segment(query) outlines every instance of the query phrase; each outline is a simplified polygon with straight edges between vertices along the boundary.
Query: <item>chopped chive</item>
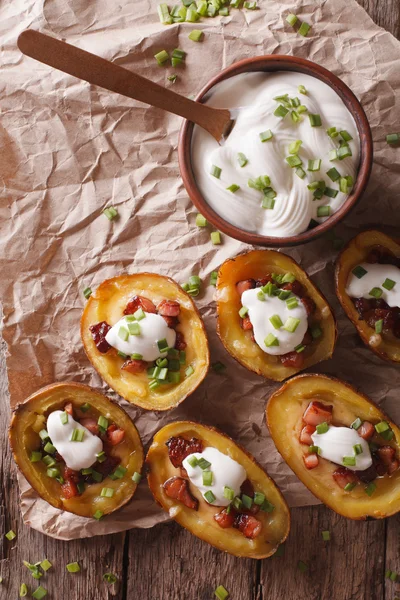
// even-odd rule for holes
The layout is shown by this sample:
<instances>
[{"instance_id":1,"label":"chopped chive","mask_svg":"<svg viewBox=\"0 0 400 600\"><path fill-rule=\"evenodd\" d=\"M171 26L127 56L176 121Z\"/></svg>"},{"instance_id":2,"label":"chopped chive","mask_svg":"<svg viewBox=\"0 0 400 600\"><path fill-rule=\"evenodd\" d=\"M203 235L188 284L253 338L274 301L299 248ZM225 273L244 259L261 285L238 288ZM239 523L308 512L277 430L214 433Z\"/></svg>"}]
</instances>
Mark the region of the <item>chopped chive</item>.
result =
<instances>
[{"instance_id":1,"label":"chopped chive","mask_svg":"<svg viewBox=\"0 0 400 600\"><path fill-rule=\"evenodd\" d=\"M36 600L42 600L47 594L47 590L41 586L39 586L32 594L32 598L34 598Z\"/></svg>"},{"instance_id":2,"label":"chopped chive","mask_svg":"<svg viewBox=\"0 0 400 600\"><path fill-rule=\"evenodd\" d=\"M260 506L264 503L265 499L265 495L263 493L259 492L256 492L255 491L253 500L255 505Z\"/></svg>"},{"instance_id":3,"label":"chopped chive","mask_svg":"<svg viewBox=\"0 0 400 600\"><path fill-rule=\"evenodd\" d=\"M185 365L186 363L186 351L182 350L180 351L179 352L179 361L181 365Z\"/></svg>"},{"instance_id":4,"label":"chopped chive","mask_svg":"<svg viewBox=\"0 0 400 600\"><path fill-rule=\"evenodd\" d=\"M310 447L309 445L309 453L312 454L320 454L320 449L319 447L315 445L311 445Z\"/></svg>"},{"instance_id":5,"label":"chopped chive","mask_svg":"<svg viewBox=\"0 0 400 600\"><path fill-rule=\"evenodd\" d=\"M92 468L91 477L95 482L101 482L103 478L102 474L97 471L96 471L93 469Z\"/></svg>"},{"instance_id":6,"label":"chopped chive","mask_svg":"<svg viewBox=\"0 0 400 600\"><path fill-rule=\"evenodd\" d=\"M221 236L219 231L213 231L215 232L211 232L210 236L212 244L215 245L220 245L221 243Z\"/></svg>"},{"instance_id":7,"label":"chopped chive","mask_svg":"<svg viewBox=\"0 0 400 600\"><path fill-rule=\"evenodd\" d=\"M383 319L381 319L375 322L375 332L380 334L381 332L382 334L383 326Z\"/></svg>"},{"instance_id":8,"label":"chopped chive","mask_svg":"<svg viewBox=\"0 0 400 600\"><path fill-rule=\"evenodd\" d=\"M388 278L387 277L382 285L382 287L389 291L393 289L393 288L396 284L396 282Z\"/></svg>"},{"instance_id":9,"label":"chopped chive","mask_svg":"<svg viewBox=\"0 0 400 600\"><path fill-rule=\"evenodd\" d=\"M106 497L110 498L113 497L114 493L114 489L112 488L107 487L103 487L100 494L101 497Z\"/></svg>"},{"instance_id":10,"label":"chopped chive","mask_svg":"<svg viewBox=\"0 0 400 600\"><path fill-rule=\"evenodd\" d=\"M222 171L221 168L215 165L212 165L210 173L211 173L211 175L219 179Z\"/></svg>"},{"instance_id":11,"label":"chopped chive","mask_svg":"<svg viewBox=\"0 0 400 600\"><path fill-rule=\"evenodd\" d=\"M113 480L120 479L121 479L124 477L128 469L120 465L114 470L115 471L108 476Z\"/></svg>"},{"instance_id":12,"label":"chopped chive","mask_svg":"<svg viewBox=\"0 0 400 600\"><path fill-rule=\"evenodd\" d=\"M271 130L267 130L265 131L260 133L259 135L261 142L265 142L271 140L273 136L273 134ZM246 161L247 163L247 158ZM240 165L243 166L245 165Z\"/></svg>"},{"instance_id":13,"label":"chopped chive","mask_svg":"<svg viewBox=\"0 0 400 600\"><path fill-rule=\"evenodd\" d=\"M227 187L226 189L231 192L234 193L240 189L240 186L234 183Z\"/></svg>"},{"instance_id":14,"label":"chopped chive","mask_svg":"<svg viewBox=\"0 0 400 600\"><path fill-rule=\"evenodd\" d=\"M307 170L311 172L315 172L320 170L321 164L321 159L310 159L312 160L308 160L308 165Z\"/></svg>"},{"instance_id":15,"label":"chopped chive","mask_svg":"<svg viewBox=\"0 0 400 600\"><path fill-rule=\"evenodd\" d=\"M47 467L51 467L55 465L56 463L56 461L53 456L45 455L42 460Z\"/></svg>"},{"instance_id":16,"label":"chopped chive","mask_svg":"<svg viewBox=\"0 0 400 600\"><path fill-rule=\"evenodd\" d=\"M385 421L381 421L375 425L375 429L377 433L381 433L390 429L390 428L389 424Z\"/></svg>"},{"instance_id":17,"label":"chopped chive","mask_svg":"<svg viewBox=\"0 0 400 600\"><path fill-rule=\"evenodd\" d=\"M275 329L279 329L281 328L283 324L281 319L279 315L275 314L269 318L269 320Z\"/></svg>"},{"instance_id":18,"label":"chopped chive","mask_svg":"<svg viewBox=\"0 0 400 600\"><path fill-rule=\"evenodd\" d=\"M347 142L353 139L351 135L345 130L343 130L339 132L340 135L345 142Z\"/></svg>"},{"instance_id":19,"label":"chopped chive","mask_svg":"<svg viewBox=\"0 0 400 600\"><path fill-rule=\"evenodd\" d=\"M42 429L39 433L39 435L43 442L44 441L49 440L49 436L47 431L44 429Z\"/></svg>"},{"instance_id":20,"label":"chopped chive","mask_svg":"<svg viewBox=\"0 0 400 600\"><path fill-rule=\"evenodd\" d=\"M40 462L42 459L42 453L39 451L32 451L30 457L30 462L34 463L36 462Z\"/></svg>"},{"instance_id":21,"label":"chopped chive","mask_svg":"<svg viewBox=\"0 0 400 600\"><path fill-rule=\"evenodd\" d=\"M361 427L362 423L362 420L358 417L351 423L350 427L353 429L357 430Z\"/></svg>"},{"instance_id":22,"label":"chopped chive","mask_svg":"<svg viewBox=\"0 0 400 600\"><path fill-rule=\"evenodd\" d=\"M375 483L371 482L371 484L370 482L366 488L365 487L365 492L368 496L372 496L372 495L376 489L376 487L377 487Z\"/></svg>"},{"instance_id":23,"label":"chopped chive","mask_svg":"<svg viewBox=\"0 0 400 600\"><path fill-rule=\"evenodd\" d=\"M65 411L63 411L60 415L60 420L63 425L67 424L68 422L68 413Z\"/></svg>"},{"instance_id":24,"label":"chopped chive","mask_svg":"<svg viewBox=\"0 0 400 600\"><path fill-rule=\"evenodd\" d=\"M352 152L349 146L345 145L337 149L337 158L340 160L342 160L347 157L352 156Z\"/></svg>"},{"instance_id":25,"label":"chopped chive","mask_svg":"<svg viewBox=\"0 0 400 600\"><path fill-rule=\"evenodd\" d=\"M327 174L330 179L334 182L338 180L341 176L337 169L334 167L332 167L332 168L328 170L326 174Z\"/></svg>"},{"instance_id":26,"label":"chopped chive","mask_svg":"<svg viewBox=\"0 0 400 600\"><path fill-rule=\"evenodd\" d=\"M189 377L190 376L194 373L194 369L192 365L189 365L185 371L185 377Z\"/></svg>"},{"instance_id":27,"label":"chopped chive","mask_svg":"<svg viewBox=\"0 0 400 600\"><path fill-rule=\"evenodd\" d=\"M396 572L391 572L390 576L389 577L391 581L396 582L398 576Z\"/></svg>"},{"instance_id":28,"label":"chopped chive","mask_svg":"<svg viewBox=\"0 0 400 600\"><path fill-rule=\"evenodd\" d=\"M172 74L172 75L167 76L167 78L171 83L175 83L176 79L177 81L177 76L176 74ZM175 59L172 59L172 61L173 63Z\"/></svg>"},{"instance_id":29,"label":"chopped chive","mask_svg":"<svg viewBox=\"0 0 400 600\"><path fill-rule=\"evenodd\" d=\"M238 160L239 166L243 168L248 162L248 160L244 154L240 152L238 154Z\"/></svg>"},{"instance_id":30,"label":"chopped chive","mask_svg":"<svg viewBox=\"0 0 400 600\"><path fill-rule=\"evenodd\" d=\"M295 141L290 143L289 146L288 151L289 149L289 154L293 154L292 155L298 154L299 151L302 144L302 142L301 140L297 140Z\"/></svg>"},{"instance_id":31,"label":"chopped chive","mask_svg":"<svg viewBox=\"0 0 400 600\"><path fill-rule=\"evenodd\" d=\"M338 190L333 189L328 187L327 186L324 190L324 195L331 198L336 198L336 197L338 194Z\"/></svg>"},{"instance_id":32,"label":"chopped chive","mask_svg":"<svg viewBox=\"0 0 400 600\"><path fill-rule=\"evenodd\" d=\"M220 585L215 589L214 594L216 596L217 600L227 600L229 597L229 593L223 585Z\"/></svg>"},{"instance_id":33,"label":"chopped chive","mask_svg":"<svg viewBox=\"0 0 400 600\"><path fill-rule=\"evenodd\" d=\"M205 469L202 473L202 481L204 486L208 486L209 487L213 485L213 475L212 471L206 470Z\"/></svg>"},{"instance_id":34,"label":"chopped chive","mask_svg":"<svg viewBox=\"0 0 400 600\"><path fill-rule=\"evenodd\" d=\"M204 497L209 504L211 504L217 499L211 490L208 490L208 491L204 493Z\"/></svg>"},{"instance_id":35,"label":"chopped chive","mask_svg":"<svg viewBox=\"0 0 400 600\"><path fill-rule=\"evenodd\" d=\"M363 453L363 449L361 444L357 444L353 446L353 449L355 453L355 455L358 455Z\"/></svg>"},{"instance_id":36,"label":"chopped chive","mask_svg":"<svg viewBox=\"0 0 400 600\"><path fill-rule=\"evenodd\" d=\"M163 66L169 58L169 55L167 51L163 50L154 55L154 57L156 60L158 64L158 65Z\"/></svg>"},{"instance_id":37,"label":"chopped chive","mask_svg":"<svg viewBox=\"0 0 400 600\"><path fill-rule=\"evenodd\" d=\"M89 287L88 287L83 290L83 294L86 300L87 299L92 295L92 289Z\"/></svg>"},{"instance_id":38,"label":"chopped chive","mask_svg":"<svg viewBox=\"0 0 400 600\"><path fill-rule=\"evenodd\" d=\"M102 415L100 415L98 419L98 424L101 429L106 430L108 427L109 423L107 418L106 418Z\"/></svg>"},{"instance_id":39,"label":"chopped chive","mask_svg":"<svg viewBox=\"0 0 400 600\"><path fill-rule=\"evenodd\" d=\"M107 457L104 451L102 451L98 453L97 452L96 457L97 461L100 463L104 462L107 458Z\"/></svg>"},{"instance_id":40,"label":"chopped chive","mask_svg":"<svg viewBox=\"0 0 400 600\"><path fill-rule=\"evenodd\" d=\"M139 353L132 353L134 354L130 354L132 355L130 356L132 360L143 360L143 355L142 355Z\"/></svg>"},{"instance_id":41,"label":"chopped chive","mask_svg":"<svg viewBox=\"0 0 400 600\"><path fill-rule=\"evenodd\" d=\"M41 560L40 566L42 569L42 570L46 572L53 566L51 562L46 558L42 561Z\"/></svg>"},{"instance_id":42,"label":"chopped chive","mask_svg":"<svg viewBox=\"0 0 400 600\"><path fill-rule=\"evenodd\" d=\"M20 586L19 597L26 597L28 593L28 588L26 584L24 583L23 582Z\"/></svg>"},{"instance_id":43,"label":"chopped chive","mask_svg":"<svg viewBox=\"0 0 400 600\"><path fill-rule=\"evenodd\" d=\"M320 127L322 124L321 116L318 114L313 114L311 113L307 116L309 116L310 125L313 127Z\"/></svg>"},{"instance_id":44,"label":"chopped chive","mask_svg":"<svg viewBox=\"0 0 400 600\"><path fill-rule=\"evenodd\" d=\"M286 305L289 310L293 310L294 308L298 307L298 302L297 298L293 296L293 297L288 298L286 301Z\"/></svg>"},{"instance_id":45,"label":"chopped chive","mask_svg":"<svg viewBox=\"0 0 400 600\"><path fill-rule=\"evenodd\" d=\"M207 460L205 458L201 457L202 458L198 459L198 466L203 470L208 470L211 465L211 463Z\"/></svg>"},{"instance_id":46,"label":"chopped chive","mask_svg":"<svg viewBox=\"0 0 400 600\"><path fill-rule=\"evenodd\" d=\"M329 137L334 138L338 136L340 134L338 133L336 127L331 127L327 129L326 132Z\"/></svg>"},{"instance_id":47,"label":"chopped chive","mask_svg":"<svg viewBox=\"0 0 400 600\"><path fill-rule=\"evenodd\" d=\"M304 37L307 37L308 33L311 28L311 26L306 22L302 22L300 27L298 30L298 34Z\"/></svg>"},{"instance_id":48,"label":"chopped chive","mask_svg":"<svg viewBox=\"0 0 400 600\"><path fill-rule=\"evenodd\" d=\"M322 334L322 330L319 325L312 325L310 329L311 335L313 339L318 339Z\"/></svg>"},{"instance_id":49,"label":"chopped chive","mask_svg":"<svg viewBox=\"0 0 400 600\"><path fill-rule=\"evenodd\" d=\"M60 471L59 469L54 467L51 467L47 469L47 475L51 478L55 479L55 478L60 476Z\"/></svg>"},{"instance_id":50,"label":"chopped chive","mask_svg":"<svg viewBox=\"0 0 400 600\"><path fill-rule=\"evenodd\" d=\"M279 105L275 110L273 114L278 117L283 118L288 114L289 110L285 107L283 105Z\"/></svg>"},{"instance_id":51,"label":"chopped chive","mask_svg":"<svg viewBox=\"0 0 400 600\"><path fill-rule=\"evenodd\" d=\"M279 342L278 338L271 333L269 333L264 340L264 343L266 347L279 346Z\"/></svg>"},{"instance_id":52,"label":"chopped chive","mask_svg":"<svg viewBox=\"0 0 400 600\"><path fill-rule=\"evenodd\" d=\"M301 159L296 155L291 155L285 158L285 159L291 168L298 167L302 165L303 164Z\"/></svg>"},{"instance_id":53,"label":"chopped chive","mask_svg":"<svg viewBox=\"0 0 400 600\"><path fill-rule=\"evenodd\" d=\"M298 92L304 95L307 95L307 91L304 85L299 85L298 88Z\"/></svg>"},{"instance_id":54,"label":"chopped chive","mask_svg":"<svg viewBox=\"0 0 400 600\"><path fill-rule=\"evenodd\" d=\"M124 341L127 341L129 337L129 333L131 333L123 326L122 325L119 329L118 333L118 337ZM130 324L128 325L132 325L134 324Z\"/></svg>"},{"instance_id":55,"label":"chopped chive","mask_svg":"<svg viewBox=\"0 0 400 600\"><path fill-rule=\"evenodd\" d=\"M85 431L82 429L75 428L72 432L71 436L70 441L77 442L82 442L84 437Z\"/></svg>"},{"instance_id":56,"label":"chopped chive","mask_svg":"<svg viewBox=\"0 0 400 600\"><path fill-rule=\"evenodd\" d=\"M198 460L196 456L194 455L188 457L187 461L192 468L196 468L194 467L198 466Z\"/></svg>"},{"instance_id":57,"label":"chopped chive","mask_svg":"<svg viewBox=\"0 0 400 600\"><path fill-rule=\"evenodd\" d=\"M271 502L266 499L265 499L262 505L261 506L261 510L264 512L270 513L274 511L275 507Z\"/></svg>"},{"instance_id":58,"label":"chopped chive","mask_svg":"<svg viewBox=\"0 0 400 600\"><path fill-rule=\"evenodd\" d=\"M369 291L369 295L377 299L378 299L382 296L383 292L380 287L374 287Z\"/></svg>"},{"instance_id":59,"label":"chopped chive","mask_svg":"<svg viewBox=\"0 0 400 600\"><path fill-rule=\"evenodd\" d=\"M155 379L152 379L149 383L149 389L152 391L156 389L160 386L159 382Z\"/></svg>"},{"instance_id":60,"label":"chopped chive","mask_svg":"<svg viewBox=\"0 0 400 600\"><path fill-rule=\"evenodd\" d=\"M146 317L145 313L142 308L139 308L133 315L136 320L139 321Z\"/></svg>"},{"instance_id":61,"label":"chopped chive","mask_svg":"<svg viewBox=\"0 0 400 600\"><path fill-rule=\"evenodd\" d=\"M253 501L251 497L245 494L242 494L241 497L242 502L243 506L247 509L250 509L252 505Z\"/></svg>"},{"instance_id":62,"label":"chopped chive","mask_svg":"<svg viewBox=\"0 0 400 600\"><path fill-rule=\"evenodd\" d=\"M392 134L387 134L386 137L386 142L389 144L397 144L400 140L400 134L398 133L394 133Z\"/></svg>"},{"instance_id":63,"label":"chopped chive","mask_svg":"<svg viewBox=\"0 0 400 600\"><path fill-rule=\"evenodd\" d=\"M285 330L291 333L294 333L300 323L300 319L292 317L288 317L283 327Z\"/></svg>"},{"instance_id":64,"label":"chopped chive","mask_svg":"<svg viewBox=\"0 0 400 600\"><path fill-rule=\"evenodd\" d=\"M7 540L11 541L16 538L16 534L12 529L5 534L5 536L7 539Z\"/></svg>"},{"instance_id":65,"label":"chopped chive","mask_svg":"<svg viewBox=\"0 0 400 600\"><path fill-rule=\"evenodd\" d=\"M233 500L232 503L233 507L237 510L239 510L242 508L243 504L241 500L237 495Z\"/></svg>"},{"instance_id":66,"label":"chopped chive","mask_svg":"<svg viewBox=\"0 0 400 600\"><path fill-rule=\"evenodd\" d=\"M299 167L295 169L295 173L300 179L304 179L306 177L306 173L302 167Z\"/></svg>"},{"instance_id":67,"label":"chopped chive","mask_svg":"<svg viewBox=\"0 0 400 600\"><path fill-rule=\"evenodd\" d=\"M99 520L103 517L104 513L102 511L98 510L97 509L93 515L93 518L97 519L95 520Z\"/></svg>"},{"instance_id":68,"label":"chopped chive","mask_svg":"<svg viewBox=\"0 0 400 600\"><path fill-rule=\"evenodd\" d=\"M168 371L168 382L174 384L176 384L180 383L181 376L179 371Z\"/></svg>"},{"instance_id":69,"label":"chopped chive","mask_svg":"<svg viewBox=\"0 0 400 600\"><path fill-rule=\"evenodd\" d=\"M194 29L196 30L192 30L188 37L189 37L189 39L195 42L200 42L203 36L203 31Z\"/></svg>"},{"instance_id":70,"label":"chopped chive","mask_svg":"<svg viewBox=\"0 0 400 600\"><path fill-rule=\"evenodd\" d=\"M297 566L299 570L303 573L305 573L308 569L308 565L304 562L300 560L299 559Z\"/></svg>"},{"instance_id":71,"label":"chopped chive","mask_svg":"<svg viewBox=\"0 0 400 600\"><path fill-rule=\"evenodd\" d=\"M326 206L319 206L317 209L317 216L320 217L326 217L330 216L331 208L329 205L324 205Z\"/></svg>"},{"instance_id":72,"label":"chopped chive","mask_svg":"<svg viewBox=\"0 0 400 600\"><path fill-rule=\"evenodd\" d=\"M128 355L120 351L117 351L117 355L124 359L127 359L128 357Z\"/></svg>"},{"instance_id":73,"label":"chopped chive","mask_svg":"<svg viewBox=\"0 0 400 600\"><path fill-rule=\"evenodd\" d=\"M293 107L298 108L301 104L301 102L299 98L297 97L291 99L291 103Z\"/></svg>"},{"instance_id":74,"label":"chopped chive","mask_svg":"<svg viewBox=\"0 0 400 600\"><path fill-rule=\"evenodd\" d=\"M80 572L81 569L79 564L78 562L74 562L66 565L66 568L69 573L75 573Z\"/></svg>"},{"instance_id":75,"label":"chopped chive","mask_svg":"<svg viewBox=\"0 0 400 600\"><path fill-rule=\"evenodd\" d=\"M294 349L297 353L300 353L304 351L305 349L305 345L301 344L297 345Z\"/></svg>"},{"instance_id":76,"label":"chopped chive","mask_svg":"<svg viewBox=\"0 0 400 600\"><path fill-rule=\"evenodd\" d=\"M291 110L291 118L294 123L296 123L300 120L300 116L299 116L298 112L293 110L292 112Z\"/></svg>"},{"instance_id":77,"label":"chopped chive","mask_svg":"<svg viewBox=\"0 0 400 600\"><path fill-rule=\"evenodd\" d=\"M226 365L219 361L211 364L213 370L217 373L221 373L225 371L227 367L226 366Z\"/></svg>"},{"instance_id":78,"label":"chopped chive","mask_svg":"<svg viewBox=\"0 0 400 600\"><path fill-rule=\"evenodd\" d=\"M243 7L249 10L256 10L257 8L257 3L255 0L253 1L245 1Z\"/></svg>"},{"instance_id":79,"label":"chopped chive","mask_svg":"<svg viewBox=\"0 0 400 600\"><path fill-rule=\"evenodd\" d=\"M168 370L173 371L179 371L180 369L181 364L179 359L169 359L167 362L168 366Z\"/></svg>"},{"instance_id":80,"label":"chopped chive","mask_svg":"<svg viewBox=\"0 0 400 600\"><path fill-rule=\"evenodd\" d=\"M289 290L280 290L278 296L279 299L283 301L287 300L291 295L293 293Z\"/></svg>"},{"instance_id":81,"label":"chopped chive","mask_svg":"<svg viewBox=\"0 0 400 600\"><path fill-rule=\"evenodd\" d=\"M328 153L328 158L331 162L338 159L338 156L337 151L335 148Z\"/></svg>"},{"instance_id":82,"label":"chopped chive","mask_svg":"<svg viewBox=\"0 0 400 600\"><path fill-rule=\"evenodd\" d=\"M330 532L327 530L321 532L323 541L330 541Z\"/></svg>"},{"instance_id":83,"label":"chopped chive","mask_svg":"<svg viewBox=\"0 0 400 600\"><path fill-rule=\"evenodd\" d=\"M224 498L225 498L231 501L234 499L235 495L234 490L228 486L224 486L223 493Z\"/></svg>"},{"instance_id":84,"label":"chopped chive","mask_svg":"<svg viewBox=\"0 0 400 600\"><path fill-rule=\"evenodd\" d=\"M196 217L196 221L195 222L196 226L201 227L206 227L207 225L207 221L205 217L199 213L198 213Z\"/></svg>"},{"instance_id":85,"label":"chopped chive","mask_svg":"<svg viewBox=\"0 0 400 600\"><path fill-rule=\"evenodd\" d=\"M158 13L160 21L163 24L171 24L172 20L168 7L166 3L162 3L158 5Z\"/></svg>"},{"instance_id":86,"label":"chopped chive","mask_svg":"<svg viewBox=\"0 0 400 600\"><path fill-rule=\"evenodd\" d=\"M295 14L291 13L286 18L286 20L293 28L296 23L297 23L298 19L298 18Z\"/></svg>"},{"instance_id":87,"label":"chopped chive","mask_svg":"<svg viewBox=\"0 0 400 600\"><path fill-rule=\"evenodd\" d=\"M324 423L321 423L316 426L316 430L318 434L322 434L326 433L329 429L329 426L327 422L322 422Z\"/></svg>"},{"instance_id":88,"label":"chopped chive","mask_svg":"<svg viewBox=\"0 0 400 600\"><path fill-rule=\"evenodd\" d=\"M195 3L193 4L187 8L186 19L187 22L195 23L200 17L200 16L197 12Z\"/></svg>"},{"instance_id":89,"label":"chopped chive","mask_svg":"<svg viewBox=\"0 0 400 600\"><path fill-rule=\"evenodd\" d=\"M106 208L103 210L103 214L107 217L107 219L111 221L118 216L118 212L116 208L111 206L111 207Z\"/></svg>"},{"instance_id":90,"label":"chopped chive","mask_svg":"<svg viewBox=\"0 0 400 600\"><path fill-rule=\"evenodd\" d=\"M356 464L356 458L354 457L343 457L342 464L345 466L355 466Z\"/></svg>"},{"instance_id":91,"label":"chopped chive","mask_svg":"<svg viewBox=\"0 0 400 600\"><path fill-rule=\"evenodd\" d=\"M305 105L301 105L297 108L297 112L300 116L303 113L308 111L307 107Z\"/></svg>"},{"instance_id":92,"label":"chopped chive","mask_svg":"<svg viewBox=\"0 0 400 600\"><path fill-rule=\"evenodd\" d=\"M249 309L246 307L244 306L243 305L239 311L239 315L242 319L243 318L247 315Z\"/></svg>"},{"instance_id":93,"label":"chopped chive","mask_svg":"<svg viewBox=\"0 0 400 600\"><path fill-rule=\"evenodd\" d=\"M261 206L265 209L274 209L275 203L275 199L271 197L264 196Z\"/></svg>"},{"instance_id":94,"label":"chopped chive","mask_svg":"<svg viewBox=\"0 0 400 600\"><path fill-rule=\"evenodd\" d=\"M351 492L356 486L357 485L356 482L351 482L353 483L347 483L344 488L344 491L349 492Z\"/></svg>"},{"instance_id":95,"label":"chopped chive","mask_svg":"<svg viewBox=\"0 0 400 600\"><path fill-rule=\"evenodd\" d=\"M360 279L367 274L367 270L365 269L360 265L357 265L352 271L353 274L359 279Z\"/></svg>"},{"instance_id":96,"label":"chopped chive","mask_svg":"<svg viewBox=\"0 0 400 600\"><path fill-rule=\"evenodd\" d=\"M112 573L105 573L103 576L103 580L110 584L114 584L118 580L117 576Z\"/></svg>"},{"instance_id":97,"label":"chopped chive","mask_svg":"<svg viewBox=\"0 0 400 600\"><path fill-rule=\"evenodd\" d=\"M157 346L160 353L165 353L168 349L168 343L166 339L164 337L162 340L158 340L157 342Z\"/></svg>"}]
</instances>

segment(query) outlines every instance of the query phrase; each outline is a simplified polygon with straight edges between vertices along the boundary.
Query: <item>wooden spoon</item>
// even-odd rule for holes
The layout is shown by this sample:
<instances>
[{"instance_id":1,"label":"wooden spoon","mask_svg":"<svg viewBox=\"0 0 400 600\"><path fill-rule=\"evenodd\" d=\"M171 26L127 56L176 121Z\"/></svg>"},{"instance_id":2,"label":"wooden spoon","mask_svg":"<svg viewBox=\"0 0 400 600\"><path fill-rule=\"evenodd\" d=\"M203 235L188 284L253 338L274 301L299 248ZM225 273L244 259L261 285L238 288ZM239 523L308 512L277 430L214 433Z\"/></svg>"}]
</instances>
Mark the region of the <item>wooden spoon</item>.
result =
<instances>
[{"instance_id":1,"label":"wooden spoon","mask_svg":"<svg viewBox=\"0 0 400 600\"><path fill-rule=\"evenodd\" d=\"M18 46L22 53L54 68L109 90L162 109L180 116L193 122L205 129L220 143L229 133L234 123L229 110L213 108L191 100L126 69L91 53L34 30L25 30L18 37Z\"/></svg>"}]
</instances>

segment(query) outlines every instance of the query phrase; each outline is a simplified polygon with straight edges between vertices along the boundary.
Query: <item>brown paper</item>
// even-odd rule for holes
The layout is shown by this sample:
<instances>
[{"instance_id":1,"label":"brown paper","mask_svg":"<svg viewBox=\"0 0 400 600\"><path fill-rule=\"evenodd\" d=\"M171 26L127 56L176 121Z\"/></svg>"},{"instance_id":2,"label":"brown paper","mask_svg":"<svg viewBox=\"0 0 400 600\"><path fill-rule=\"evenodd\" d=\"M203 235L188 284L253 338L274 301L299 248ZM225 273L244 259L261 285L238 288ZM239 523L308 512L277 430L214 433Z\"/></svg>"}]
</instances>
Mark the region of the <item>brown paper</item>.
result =
<instances>
[{"instance_id":1,"label":"brown paper","mask_svg":"<svg viewBox=\"0 0 400 600\"><path fill-rule=\"evenodd\" d=\"M225 236L221 247L212 247L208 231L195 227L195 212L179 176L177 153L179 118L94 87L21 56L16 46L17 35L27 26L52 34L168 86L167 75L176 72L179 76L172 89L187 95L196 94L209 78L239 59L270 53L291 54L318 62L343 79L361 100L371 124L375 145L374 169L367 193L337 233L348 240L366 226L382 226L390 234L396 234L399 221L396 199L400 183L398 151L385 144L385 133L400 130L400 44L388 33L377 27L354 0L321 0L317 2L259 2L260 11L232 10L229 17L203 20L194 27L205 29L204 41L196 44L187 38L193 24L163 26L158 21L156 0L121 0L117 4L103 0L45 0L43 4L31 0L15 0L3 10L3 67L0 73L1 91L0 141L3 187L0 228L1 292L5 317L3 334L8 346L8 370L12 407L43 385L62 380L82 381L115 396L97 376L85 356L79 334L79 321L84 304L83 289L122 272L155 271L184 282L190 274L198 274L206 281L222 261L249 247ZM209 335L212 361L221 360L229 367L224 375L210 374L195 394L169 413L144 412L122 401L147 445L156 430L172 420L190 418L216 425L242 443L272 475L292 507L317 502L278 456L264 422L265 400L277 386L247 371L228 356L215 334L214 288L207 286L197 301ZM336 252L328 238L287 251L305 268L333 305L338 320L340 336L334 357L313 370L336 375L360 387L400 422L400 408L394 397L400 384L399 369L380 360L364 347L334 296L332 263ZM154 525L168 517L154 504L144 482L130 504L99 523L51 508L20 477L22 514L26 523L42 532L64 540ZM177 46L187 52L186 66L178 69L158 67L152 55L163 49L172 50ZM293 11L313 26L308 38L301 38L284 20ZM117 206L120 217L111 224L101 212L107 205Z\"/></svg>"}]
</instances>

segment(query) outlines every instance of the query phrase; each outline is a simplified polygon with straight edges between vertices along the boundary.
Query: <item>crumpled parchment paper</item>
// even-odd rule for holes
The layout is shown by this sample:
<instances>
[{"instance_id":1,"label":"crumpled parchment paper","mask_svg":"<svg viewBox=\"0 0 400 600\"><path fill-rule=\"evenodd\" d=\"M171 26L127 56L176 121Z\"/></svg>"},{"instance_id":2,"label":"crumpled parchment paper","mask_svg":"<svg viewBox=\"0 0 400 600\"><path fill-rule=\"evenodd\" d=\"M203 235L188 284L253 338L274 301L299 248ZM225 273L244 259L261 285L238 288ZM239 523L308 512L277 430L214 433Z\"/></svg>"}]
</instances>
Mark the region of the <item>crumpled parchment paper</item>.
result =
<instances>
[{"instance_id":1,"label":"crumpled parchment paper","mask_svg":"<svg viewBox=\"0 0 400 600\"><path fill-rule=\"evenodd\" d=\"M66 379L88 383L114 396L94 372L83 351L79 333L79 321L84 304L83 289L122 272L155 271L183 282L193 273L205 279L225 260L248 247L223 235L223 246L212 247L208 231L195 227L195 211L179 178L177 147L180 118L92 86L22 56L16 45L17 35L28 26L57 36L169 87L168 75L176 71L178 78L172 89L186 95L196 94L212 75L241 58L273 53L297 55L321 64L343 79L361 100L371 124L375 145L374 169L367 193L337 233L348 240L366 226L382 226L389 235L398 233L399 151L386 145L385 134L400 129L400 43L374 23L354 0L284 1L260 0L258 11L232 10L231 16L169 26L159 24L156 0L120 0L117 4L103 0L43 0L14 0L1 8L2 48L0 138L2 194L0 216L1 297L5 314L3 334L8 346L8 372L12 407L45 384ZM270 393L278 387L239 366L227 354L215 334L214 288L207 286L197 301L209 335L212 361L222 360L228 368L223 376L211 372L196 393L175 410L165 413L144 412L122 401L137 426L146 446L156 430L170 421L189 418L216 425L242 443L270 473L293 507L317 502L281 460L269 436L264 420L264 405ZM364 347L334 296L332 263L336 253L330 239L326 238L288 251L313 278L332 304L338 319L340 335L334 358L313 369L345 379L379 402L400 422L400 406L395 403L400 374L397 367L383 362ZM144 481L130 504L99 523L59 511L44 503L20 476L22 513L26 523L42 532L64 540L153 525L168 518L154 503ZM179 47L188 52L184 68L159 68L153 56L157 51ZM290 11L313 25L308 38L300 37L284 20ZM120 217L110 223L101 212L107 205L117 206ZM187 38L193 28L205 29L204 41L196 44Z\"/></svg>"}]
</instances>

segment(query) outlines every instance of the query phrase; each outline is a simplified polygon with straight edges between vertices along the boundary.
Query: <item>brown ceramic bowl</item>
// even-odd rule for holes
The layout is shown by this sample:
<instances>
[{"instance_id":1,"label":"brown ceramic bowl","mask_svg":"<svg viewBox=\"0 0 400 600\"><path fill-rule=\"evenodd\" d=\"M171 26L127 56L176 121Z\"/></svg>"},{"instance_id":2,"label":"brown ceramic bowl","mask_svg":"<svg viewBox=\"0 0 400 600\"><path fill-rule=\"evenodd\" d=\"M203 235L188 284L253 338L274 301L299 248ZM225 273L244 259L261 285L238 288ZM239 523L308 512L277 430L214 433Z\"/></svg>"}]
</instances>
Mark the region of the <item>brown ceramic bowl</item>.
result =
<instances>
[{"instance_id":1,"label":"brown ceramic bowl","mask_svg":"<svg viewBox=\"0 0 400 600\"><path fill-rule=\"evenodd\" d=\"M180 171L186 189L192 201L201 214L216 228L229 236L249 244L271 247L281 247L297 245L313 240L335 227L349 212L359 200L367 185L372 167L373 147L371 130L363 108L351 90L336 76L326 69L317 64L307 60L295 57L282 55L268 55L243 60L233 64L211 79L199 93L195 100L201 102L206 94L217 84L233 76L247 72L262 71L270 72L281 71L293 71L307 74L321 80L332 88L338 94L353 117L357 127L360 140L360 161L357 178L353 189L346 201L331 217L321 224L298 235L290 237L271 237L245 231L229 223L220 216L208 205L196 183L191 163L191 146L194 124L188 120L184 121L181 129L178 148Z\"/></svg>"}]
</instances>

